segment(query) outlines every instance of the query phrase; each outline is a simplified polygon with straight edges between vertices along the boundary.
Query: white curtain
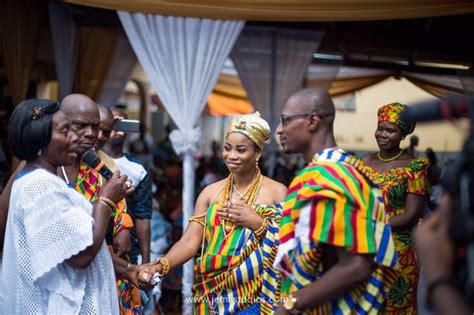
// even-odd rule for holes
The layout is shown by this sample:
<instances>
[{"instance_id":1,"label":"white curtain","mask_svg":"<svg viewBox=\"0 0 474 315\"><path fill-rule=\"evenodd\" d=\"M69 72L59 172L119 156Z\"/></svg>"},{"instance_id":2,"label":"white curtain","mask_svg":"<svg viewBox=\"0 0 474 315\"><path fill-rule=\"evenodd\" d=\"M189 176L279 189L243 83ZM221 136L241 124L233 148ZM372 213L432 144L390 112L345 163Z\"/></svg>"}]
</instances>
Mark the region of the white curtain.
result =
<instances>
[{"instance_id":1,"label":"white curtain","mask_svg":"<svg viewBox=\"0 0 474 315\"><path fill-rule=\"evenodd\" d=\"M341 61L336 63L328 64L319 63L313 64L308 68L306 75L307 80L312 82L312 87L317 87L327 89L329 89L332 83L337 77L341 67Z\"/></svg>"},{"instance_id":2,"label":"white curtain","mask_svg":"<svg viewBox=\"0 0 474 315\"><path fill-rule=\"evenodd\" d=\"M102 87L101 93L98 99L98 103L108 106L115 106L123 92L127 83L131 77L135 68L137 62L135 54L128 39L124 34L120 34L117 39L112 58L108 71L107 76Z\"/></svg>"},{"instance_id":3,"label":"white curtain","mask_svg":"<svg viewBox=\"0 0 474 315\"><path fill-rule=\"evenodd\" d=\"M318 48L323 36L323 32L257 27L246 27L237 41L231 55L232 60L239 74L242 83L252 104L268 122L273 134L279 123L279 116L284 105L289 96L302 87L305 74L312 59L313 54ZM266 150L270 152L268 174L272 178L276 162L275 158L276 144L273 140Z\"/></svg>"},{"instance_id":4,"label":"white curtain","mask_svg":"<svg viewBox=\"0 0 474 315\"><path fill-rule=\"evenodd\" d=\"M222 67L244 25L244 21L216 20L154 15L119 11L119 16L137 57L140 62L167 111L179 129L173 131L170 136L175 151L183 157L183 229L187 226L188 219L193 212L194 204L194 180L195 174L193 156L197 151L201 136L201 130L195 127L207 101L208 96L216 83ZM186 303L192 295L191 290L193 279L192 260L184 266L183 279L183 313L192 314L192 304Z\"/></svg>"},{"instance_id":5,"label":"white curtain","mask_svg":"<svg viewBox=\"0 0 474 315\"><path fill-rule=\"evenodd\" d=\"M69 5L51 1L49 4L49 14L52 37L56 71L59 88L59 97L62 98L71 93L72 91L77 60L78 44L78 40L76 35L77 29L73 19L73 10Z\"/></svg>"},{"instance_id":6,"label":"white curtain","mask_svg":"<svg viewBox=\"0 0 474 315\"><path fill-rule=\"evenodd\" d=\"M323 32L311 31L278 29L258 27L246 27L237 41L231 56L250 101L269 123L274 133L279 121L279 115L288 97L303 86L303 80L314 53L318 48L323 36Z\"/></svg>"}]
</instances>

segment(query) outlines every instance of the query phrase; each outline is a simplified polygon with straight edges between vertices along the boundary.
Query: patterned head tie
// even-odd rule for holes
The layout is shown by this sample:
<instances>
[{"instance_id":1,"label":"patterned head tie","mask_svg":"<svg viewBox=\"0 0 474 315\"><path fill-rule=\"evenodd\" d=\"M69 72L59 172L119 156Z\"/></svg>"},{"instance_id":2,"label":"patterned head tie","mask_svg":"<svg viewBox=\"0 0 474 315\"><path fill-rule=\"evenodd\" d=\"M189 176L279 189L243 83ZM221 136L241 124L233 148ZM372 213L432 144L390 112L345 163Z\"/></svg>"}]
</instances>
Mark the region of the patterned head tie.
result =
<instances>
[{"instance_id":1,"label":"patterned head tie","mask_svg":"<svg viewBox=\"0 0 474 315\"><path fill-rule=\"evenodd\" d=\"M407 135L413 132L415 128L415 123L411 123L401 119L401 113L405 111L409 107L401 103L395 102L390 104L385 105L379 108L378 113L378 122L388 121L397 125L402 131L406 135Z\"/></svg>"},{"instance_id":2,"label":"patterned head tie","mask_svg":"<svg viewBox=\"0 0 474 315\"><path fill-rule=\"evenodd\" d=\"M235 132L240 133L246 136L251 140L261 149L263 148L264 144L269 141L271 131L269 126L267 122L261 118L259 111L251 114L243 115L233 118L230 122L226 132L226 137L231 133Z\"/></svg>"},{"instance_id":3,"label":"patterned head tie","mask_svg":"<svg viewBox=\"0 0 474 315\"><path fill-rule=\"evenodd\" d=\"M38 120L44 117L44 112L42 108L38 106L34 106L32 110L32 120Z\"/></svg>"}]
</instances>

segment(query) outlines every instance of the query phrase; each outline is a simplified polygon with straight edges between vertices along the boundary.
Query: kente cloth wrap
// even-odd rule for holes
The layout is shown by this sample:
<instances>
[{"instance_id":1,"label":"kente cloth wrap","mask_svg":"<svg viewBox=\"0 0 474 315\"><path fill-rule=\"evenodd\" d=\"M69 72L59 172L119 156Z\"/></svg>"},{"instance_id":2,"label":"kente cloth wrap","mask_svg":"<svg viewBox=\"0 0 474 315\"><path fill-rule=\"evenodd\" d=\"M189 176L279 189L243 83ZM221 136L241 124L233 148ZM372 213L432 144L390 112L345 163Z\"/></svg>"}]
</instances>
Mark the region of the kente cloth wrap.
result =
<instances>
[{"instance_id":1,"label":"kente cloth wrap","mask_svg":"<svg viewBox=\"0 0 474 315\"><path fill-rule=\"evenodd\" d=\"M280 232L280 245L274 265L282 271L282 297L309 285L324 275L322 263L322 244L342 247L355 254L373 255L371 274L369 278L330 302L319 306L312 310L306 310L307 314L377 314L381 309L387 295L389 285L396 279L397 258L394 247L391 231L385 211L381 193L377 185L367 179L365 167L360 160L337 148L331 148L319 152L313 157L313 161L298 174L291 184L284 202Z\"/></svg>"},{"instance_id":2,"label":"kente cloth wrap","mask_svg":"<svg viewBox=\"0 0 474 315\"><path fill-rule=\"evenodd\" d=\"M99 198L100 189L104 182L102 176L94 169L90 167L84 162L82 162L78 173L76 182L74 186L75 189L86 197L86 199L92 202L92 203L96 202ZM130 216L126 212L126 204L124 200L117 203L117 209L115 209L113 213L114 223L113 235L114 237L120 232L124 229L129 229L133 227L133 222Z\"/></svg>"},{"instance_id":3,"label":"kente cloth wrap","mask_svg":"<svg viewBox=\"0 0 474 315\"><path fill-rule=\"evenodd\" d=\"M119 310L112 261L104 241L90 265L83 269L70 267L66 260L84 250L93 243L93 227L92 206L83 196L67 186L61 178L43 169L21 171L13 184L6 230L1 280L2 286L2 314L117 314Z\"/></svg>"},{"instance_id":4,"label":"kente cloth wrap","mask_svg":"<svg viewBox=\"0 0 474 315\"><path fill-rule=\"evenodd\" d=\"M430 162L425 158L413 160L404 167L396 168L383 172L368 168L370 175L376 183L380 185L384 198L385 208L389 218L397 215L401 215L405 213L406 199L408 193L424 196L430 195L430 187L427 175L427 169ZM390 289L384 313L391 314L417 314L417 291L419 275L419 270L416 257L415 244L412 236L411 229L397 231L393 233L395 248L399 258L399 263L401 274Z\"/></svg>"},{"instance_id":5,"label":"kente cloth wrap","mask_svg":"<svg viewBox=\"0 0 474 315\"><path fill-rule=\"evenodd\" d=\"M400 114L405 111L409 107L401 103L395 102L390 104L385 105L379 108L377 115L378 115L378 122L388 121L397 125L402 131L406 135L412 133L415 127L415 124L402 119Z\"/></svg>"},{"instance_id":6,"label":"kente cloth wrap","mask_svg":"<svg viewBox=\"0 0 474 315\"><path fill-rule=\"evenodd\" d=\"M99 199L100 190L104 181L101 175L94 169L90 167L85 163L81 163L76 182L74 186L75 189L86 197L86 199L93 203ZM140 295L138 289L131 284L127 279L116 276L118 294L120 311L120 315L129 314L142 314L142 308ZM113 236L116 237L122 230L132 228L133 224L132 220L126 212L126 204L124 200L117 203L117 208L113 213L113 219L114 223L113 228ZM120 258L130 261L129 257L126 255ZM110 245L109 248L110 252L113 253L113 249Z\"/></svg>"},{"instance_id":7,"label":"kente cloth wrap","mask_svg":"<svg viewBox=\"0 0 474 315\"><path fill-rule=\"evenodd\" d=\"M261 118L259 112L256 112L251 114L243 115L233 118L230 122L226 132L226 137L231 133L235 132L243 134L253 141L261 150L263 148L264 144L268 142L270 137L271 132L270 128L268 124L265 120Z\"/></svg>"},{"instance_id":8,"label":"kente cloth wrap","mask_svg":"<svg viewBox=\"0 0 474 315\"><path fill-rule=\"evenodd\" d=\"M260 303L260 314L271 314L276 308L280 288L279 273L272 267L278 245L278 227L280 222L281 210L280 205L274 206L254 206L256 213L269 220L269 225L264 238L258 239L251 230L236 225L232 232L226 233L217 212L221 205L212 202L207 212L204 233L205 244L201 256L196 261L194 268L194 281L193 290L194 314L235 314L250 307L254 304Z\"/></svg>"}]
</instances>

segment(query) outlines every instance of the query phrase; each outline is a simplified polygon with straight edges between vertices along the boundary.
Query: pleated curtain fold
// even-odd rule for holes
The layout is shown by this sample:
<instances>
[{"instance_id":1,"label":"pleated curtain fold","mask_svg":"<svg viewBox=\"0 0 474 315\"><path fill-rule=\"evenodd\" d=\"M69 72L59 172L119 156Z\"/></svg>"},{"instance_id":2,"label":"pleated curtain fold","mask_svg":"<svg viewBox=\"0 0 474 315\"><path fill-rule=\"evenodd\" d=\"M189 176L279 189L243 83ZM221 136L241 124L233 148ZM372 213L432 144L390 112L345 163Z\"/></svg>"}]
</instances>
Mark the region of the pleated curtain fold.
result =
<instances>
[{"instance_id":1,"label":"pleated curtain fold","mask_svg":"<svg viewBox=\"0 0 474 315\"><path fill-rule=\"evenodd\" d=\"M207 101L208 97L217 81L223 65L244 25L244 21L200 19L132 13L119 11L118 14L136 55L164 106L178 128L170 134L170 139L177 154L183 157L183 229L185 229L194 208L194 181L195 177L194 156L201 141L201 130L196 126ZM192 296L191 288L193 283L193 262L191 261L184 265L182 285L183 301L189 301ZM192 304L183 302L183 314L192 314Z\"/></svg>"}]
</instances>

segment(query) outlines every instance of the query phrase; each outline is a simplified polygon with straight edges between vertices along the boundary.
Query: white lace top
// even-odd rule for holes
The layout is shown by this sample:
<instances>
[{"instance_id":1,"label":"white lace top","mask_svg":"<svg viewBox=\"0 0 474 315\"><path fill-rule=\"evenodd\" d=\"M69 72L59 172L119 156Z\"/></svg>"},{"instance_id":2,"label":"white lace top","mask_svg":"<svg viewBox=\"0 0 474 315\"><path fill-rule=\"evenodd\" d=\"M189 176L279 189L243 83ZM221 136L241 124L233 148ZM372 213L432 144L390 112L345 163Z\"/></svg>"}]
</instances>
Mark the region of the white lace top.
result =
<instances>
[{"instance_id":1,"label":"white lace top","mask_svg":"<svg viewBox=\"0 0 474 315\"><path fill-rule=\"evenodd\" d=\"M92 215L92 205L80 194L67 186L65 182L58 177L44 170L38 169L26 174L15 180L12 189L6 230L1 278L2 314L118 314L118 300L112 261L105 242L92 262L86 269L78 269L69 266L65 261L93 243L92 229L94 222Z\"/></svg>"}]
</instances>

